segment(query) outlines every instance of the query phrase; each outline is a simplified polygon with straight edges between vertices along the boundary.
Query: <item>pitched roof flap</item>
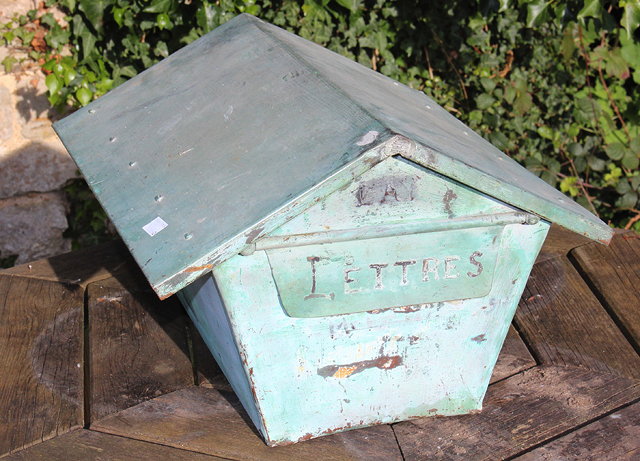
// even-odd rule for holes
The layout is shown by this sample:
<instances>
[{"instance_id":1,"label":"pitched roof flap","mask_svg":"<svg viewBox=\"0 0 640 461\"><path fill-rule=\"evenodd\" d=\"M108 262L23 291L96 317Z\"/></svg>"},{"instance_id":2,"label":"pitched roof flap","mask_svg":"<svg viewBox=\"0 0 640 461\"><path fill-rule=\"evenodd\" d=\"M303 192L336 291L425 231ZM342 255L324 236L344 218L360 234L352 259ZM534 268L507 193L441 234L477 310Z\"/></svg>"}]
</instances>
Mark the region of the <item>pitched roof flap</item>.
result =
<instances>
[{"instance_id":1,"label":"pitched roof flap","mask_svg":"<svg viewBox=\"0 0 640 461\"><path fill-rule=\"evenodd\" d=\"M242 248L243 242L265 234L314 201L380 160L381 151L396 133L414 141L413 160L501 200L596 239L606 240L611 231L595 217L511 160L424 95L315 44L244 14L221 26L73 114L53 125L156 292L166 298Z\"/></svg>"}]
</instances>

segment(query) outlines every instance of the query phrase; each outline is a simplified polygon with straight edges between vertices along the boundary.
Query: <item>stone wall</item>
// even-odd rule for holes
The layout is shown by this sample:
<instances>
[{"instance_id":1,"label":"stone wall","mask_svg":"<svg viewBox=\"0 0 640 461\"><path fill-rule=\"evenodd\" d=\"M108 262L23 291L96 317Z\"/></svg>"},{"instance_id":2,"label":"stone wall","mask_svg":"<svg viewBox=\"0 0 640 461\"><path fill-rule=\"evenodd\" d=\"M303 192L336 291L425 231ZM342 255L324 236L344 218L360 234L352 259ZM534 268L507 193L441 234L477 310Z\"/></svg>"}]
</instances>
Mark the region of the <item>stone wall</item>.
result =
<instances>
[{"instance_id":1,"label":"stone wall","mask_svg":"<svg viewBox=\"0 0 640 461\"><path fill-rule=\"evenodd\" d=\"M62 235L67 226L66 216L68 207L62 188L67 181L77 175L77 168L50 126L57 114L51 110L46 97L46 88L43 75L35 64L27 62L17 66L8 75L0 66L0 260L17 256L16 264L62 253L70 250L70 241ZM0 22L6 22L16 12L24 13L35 6L33 0L0 0ZM0 46L0 62L9 53L19 58L19 51Z\"/></svg>"}]
</instances>

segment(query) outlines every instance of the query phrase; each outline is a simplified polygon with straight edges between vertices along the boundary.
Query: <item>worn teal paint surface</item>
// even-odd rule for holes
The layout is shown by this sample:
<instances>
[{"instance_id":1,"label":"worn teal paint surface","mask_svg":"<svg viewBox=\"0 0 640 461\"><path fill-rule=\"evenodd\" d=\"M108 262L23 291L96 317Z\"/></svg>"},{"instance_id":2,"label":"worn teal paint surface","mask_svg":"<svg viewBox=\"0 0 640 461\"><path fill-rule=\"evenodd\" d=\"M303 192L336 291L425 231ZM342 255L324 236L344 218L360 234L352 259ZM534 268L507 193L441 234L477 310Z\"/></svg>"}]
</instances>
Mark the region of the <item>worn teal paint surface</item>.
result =
<instances>
[{"instance_id":1,"label":"worn teal paint surface","mask_svg":"<svg viewBox=\"0 0 640 461\"><path fill-rule=\"evenodd\" d=\"M486 295L491 289L496 259L500 241L501 226L446 232L419 234L268 250L267 254L283 307L291 317L313 317L342 314L422 303L431 303L448 300L474 298Z\"/></svg>"},{"instance_id":2,"label":"worn teal paint surface","mask_svg":"<svg viewBox=\"0 0 640 461\"><path fill-rule=\"evenodd\" d=\"M240 380L253 389L253 406L260 417L255 423L270 445L284 444L353 428L422 416L463 414L480 408L496 360L534 260L547 232L548 223L541 221L534 225L506 224L496 235L496 258L492 283L488 292L464 299L464 288L459 298L438 302L414 302L412 294L397 292L391 305L380 306L378 293L371 293L369 311L327 316L299 317L290 315L277 285L276 262L261 249L248 256L235 256L214 269L196 289L208 294L201 299L218 296L213 288L217 285L222 302L209 301L214 307L223 304L241 361L242 373L234 372L230 379ZM374 167L349 186L327 197L274 232L280 236L330 228L337 229L393 222L411 216L426 219L457 219L465 216L514 211L511 207L406 161L391 158ZM415 188L402 200L398 177L415 177ZM446 238L449 254L454 254L467 243ZM387 185L397 190L398 200L383 199L378 190L388 191ZM208 309L204 303L189 309L190 315L198 319L198 311ZM358 242L378 248L377 238ZM467 231L458 229L448 232L463 237ZM384 253L395 246L385 245L378 249ZM301 253L302 265L308 264L305 253ZM429 234L423 234L424 241L433 243ZM421 242L407 247L422 249ZM369 192L379 199L368 201ZM307 288L311 276L306 268ZM284 270L296 271L291 265Z\"/></svg>"},{"instance_id":3,"label":"worn teal paint surface","mask_svg":"<svg viewBox=\"0 0 640 461\"><path fill-rule=\"evenodd\" d=\"M263 421L253 396L251 383L247 379L242 361L242 356L237 346L232 327L226 310L215 283L211 277L203 277L178 293L179 298L207 346L229 382L254 424L263 433L265 429Z\"/></svg>"},{"instance_id":4,"label":"worn teal paint surface","mask_svg":"<svg viewBox=\"0 0 640 461\"><path fill-rule=\"evenodd\" d=\"M96 101L53 125L148 279L160 297L172 295L261 236L266 235L325 196L344 186L385 156L399 154L494 197L603 242L609 240L613 232L591 214L512 161L425 96L356 63L248 15L241 15L191 44Z\"/></svg>"}]
</instances>

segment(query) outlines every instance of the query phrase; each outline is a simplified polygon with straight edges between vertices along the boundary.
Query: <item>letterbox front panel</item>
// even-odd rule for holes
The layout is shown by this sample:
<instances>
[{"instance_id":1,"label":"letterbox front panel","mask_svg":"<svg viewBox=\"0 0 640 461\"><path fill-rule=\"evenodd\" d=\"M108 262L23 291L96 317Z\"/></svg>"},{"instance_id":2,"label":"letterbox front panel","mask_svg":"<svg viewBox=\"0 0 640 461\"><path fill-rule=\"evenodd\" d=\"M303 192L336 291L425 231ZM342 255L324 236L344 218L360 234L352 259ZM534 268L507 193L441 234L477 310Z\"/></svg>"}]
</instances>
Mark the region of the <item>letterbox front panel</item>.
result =
<instances>
[{"instance_id":1,"label":"letterbox front panel","mask_svg":"<svg viewBox=\"0 0 640 461\"><path fill-rule=\"evenodd\" d=\"M491 288L502 228L501 226L488 227L321 244L266 250L284 310L292 317L314 317L376 310L408 305L475 298L487 295Z\"/></svg>"},{"instance_id":2,"label":"letterbox front panel","mask_svg":"<svg viewBox=\"0 0 640 461\"><path fill-rule=\"evenodd\" d=\"M279 445L373 424L387 423L422 416L462 414L479 409L494 365L531 267L548 229L548 224L541 221L533 225L506 225L502 231L491 291L486 296L470 299L439 302L398 308L319 317L294 317L286 315L266 251L257 251L252 255L234 257L214 269L213 274L223 302L211 304L212 309L224 308L238 348L242 365L264 425L263 435L270 445ZM202 328L207 343L215 343L210 334Z\"/></svg>"}]
</instances>

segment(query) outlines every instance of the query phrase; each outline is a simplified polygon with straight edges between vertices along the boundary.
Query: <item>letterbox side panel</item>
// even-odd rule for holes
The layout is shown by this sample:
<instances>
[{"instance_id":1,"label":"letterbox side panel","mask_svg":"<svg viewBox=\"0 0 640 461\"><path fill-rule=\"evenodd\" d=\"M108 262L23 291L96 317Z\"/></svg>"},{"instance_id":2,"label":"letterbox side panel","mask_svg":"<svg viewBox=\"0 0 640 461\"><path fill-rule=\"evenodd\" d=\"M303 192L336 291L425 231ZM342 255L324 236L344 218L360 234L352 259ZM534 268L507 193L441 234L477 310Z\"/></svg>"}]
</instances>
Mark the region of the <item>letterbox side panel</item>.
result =
<instances>
[{"instance_id":1,"label":"letterbox side panel","mask_svg":"<svg viewBox=\"0 0 640 461\"><path fill-rule=\"evenodd\" d=\"M488 357L488 366L484 368L481 387L483 391L482 398L486 392L491 378L492 372L507 334L533 266L550 228L550 224L545 221L541 221L535 225L510 225L505 227L502 243L503 251L495 273L495 283L492 295L497 299L501 299L501 305L495 317L488 323L484 324L484 331L471 339L475 342L483 342L488 339L493 339L492 352ZM494 308L490 302L488 309Z\"/></svg>"},{"instance_id":2,"label":"letterbox side panel","mask_svg":"<svg viewBox=\"0 0 640 461\"><path fill-rule=\"evenodd\" d=\"M494 365L531 267L548 229L548 223L542 222L534 225L509 225L505 227L494 286L486 297L335 316L312 318L294 318L287 316L281 306L276 284L270 274L270 264L264 252L232 258L214 270L232 322L253 373L256 393L272 444L287 443L310 435L317 436L366 425L431 415L454 415L479 409Z\"/></svg>"},{"instance_id":3,"label":"letterbox side panel","mask_svg":"<svg viewBox=\"0 0 640 461\"><path fill-rule=\"evenodd\" d=\"M446 111L422 92L412 89L355 62L274 26L261 22L259 26L285 44L295 53L315 68L321 76L331 82L392 131L420 143L447 160L446 162L424 162L426 166L524 210L530 211L593 239L609 242L614 232L590 212L571 200L517 163ZM422 158L415 156L414 160L422 162Z\"/></svg>"},{"instance_id":4,"label":"letterbox side panel","mask_svg":"<svg viewBox=\"0 0 640 461\"><path fill-rule=\"evenodd\" d=\"M244 407L254 424L262 434L266 436L263 420L254 398L244 365L234 337L234 332L212 274L207 274L179 292L178 295L189 316Z\"/></svg>"}]
</instances>

